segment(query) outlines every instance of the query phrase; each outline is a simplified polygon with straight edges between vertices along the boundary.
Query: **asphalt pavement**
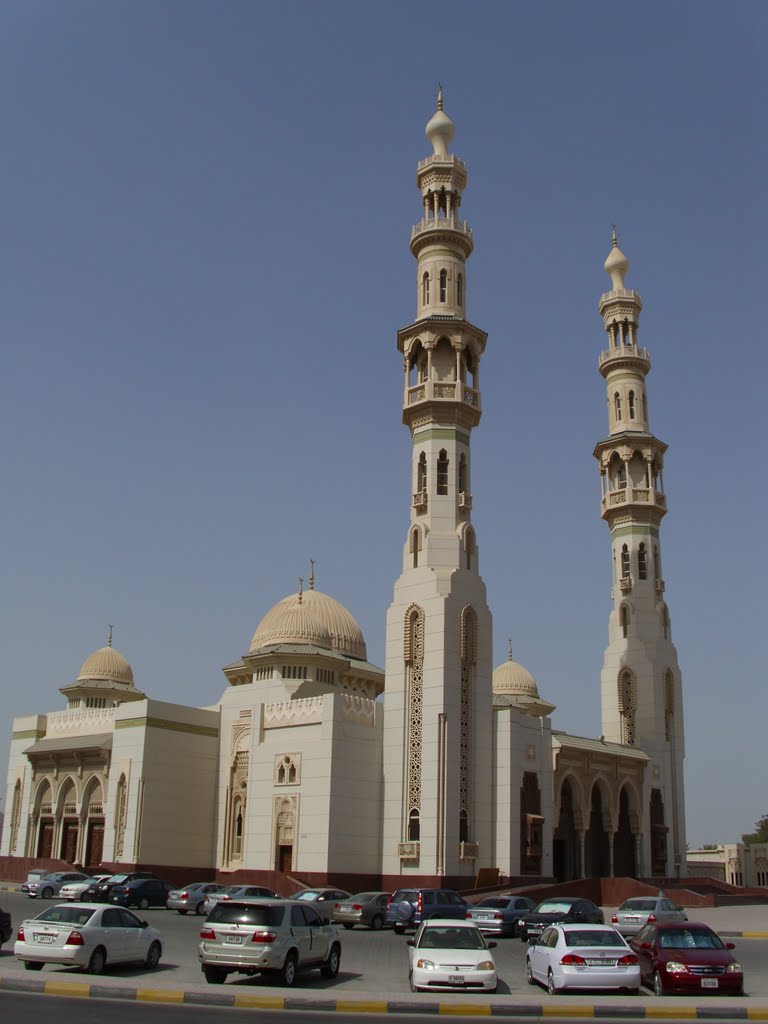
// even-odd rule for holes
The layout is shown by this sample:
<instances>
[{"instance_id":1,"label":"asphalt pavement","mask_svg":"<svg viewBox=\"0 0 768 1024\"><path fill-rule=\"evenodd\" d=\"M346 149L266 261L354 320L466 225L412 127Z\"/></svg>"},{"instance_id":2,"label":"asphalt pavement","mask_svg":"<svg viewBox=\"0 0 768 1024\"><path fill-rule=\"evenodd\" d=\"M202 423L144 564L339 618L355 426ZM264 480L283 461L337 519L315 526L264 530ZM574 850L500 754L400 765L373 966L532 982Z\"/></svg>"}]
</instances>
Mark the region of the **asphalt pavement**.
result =
<instances>
[{"instance_id":1,"label":"asphalt pavement","mask_svg":"<svg viewBox=\"0 0 768 1024\"><path fill-rule=\"evenodd\" d=\"M443 1013L534 1018L673 1019L768 1020L768 969L761 966L768 962L768 905L690 909L688 918L706 922L724 938L739 942L738 956L744 960L749 995L740 999L710 995L705 999L682 997L656 997L644 988L636 998L616 993L550 996L544 990L524 984L524 945L515 939L500 940L495 953L501 981L497 995L411 993L408 986L404 942L389 931L374 933L366 930L342 931L342 969L336 980L321 979L316 971L300 975L297 986L288 990L267 984L264 979L235 975L226 985L210 986L203 981L196 955L200 918L182 917L164 909L147 911L143 915L164 934L165 948L161 968L152 972L126 967L94 979L67 968L47 967L33 978L13 956L12 941L0 951L0 993L23 992L147 1002L272 1009L301 1009L374 1014ZM12 912L14 924L41 911L43 902L26 898L17 883L0 883L0 905ZM608 922L613 908L603 908Z\"/></svg>"}]
</instances>

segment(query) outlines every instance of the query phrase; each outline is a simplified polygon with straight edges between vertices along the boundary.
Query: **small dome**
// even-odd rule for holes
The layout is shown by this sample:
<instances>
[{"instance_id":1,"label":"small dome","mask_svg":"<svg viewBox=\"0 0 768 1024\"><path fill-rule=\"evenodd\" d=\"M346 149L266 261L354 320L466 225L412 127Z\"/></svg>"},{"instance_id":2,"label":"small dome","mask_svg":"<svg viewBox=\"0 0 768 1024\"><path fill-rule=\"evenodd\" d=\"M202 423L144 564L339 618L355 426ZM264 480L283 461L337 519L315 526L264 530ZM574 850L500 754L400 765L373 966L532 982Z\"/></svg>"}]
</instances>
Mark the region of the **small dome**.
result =
<instances>
[{"instance_id":1,"label":"small dome","mask_svg":"<svg viewBox=\"0 0 768 1024\"><path fill-rule=\"evenodd\" d=\"M77 678L77 682L84 682L92 680L107 680L131 685L135 684L132 669L126 658L110 645L99 649L91 654L84 662Z\"/></svg>"},{"instance_id":2,"label":"small dome","mask_svg":"<svg viewBox=\"0 0 768 1024\"><path fill-rule=\"evenodd\" d=\"M448 155L448 146L453 138L455 131L454 123L443 111L442 87L438 92L437 110L426 126L426 134L433 147L434 155L438 157L444 157Z\"/></svg>"},{"instance_id":3,"label":"small dome","mask_svg":"<svg viewBox=\"0 0 768 1024\"><path fill-rule=\"evenodd\" d=\"M629 267L629 262L627 258L618 246L616 231L614 228L612 240L612 248L605 262L604 267L606 271L610 276L614 290L624 290L624 279Z\"/></svg>"},{"instance_id":4,"label":"small dome","mask_svg":"<svg viewBox=\"0 0 768 1024\"><path fill-rule=\"evenodd\" d=\"M511 648L510 646L509 659L494 670L492 684L493 693L512 695L525 695L539 699L538 687L531 673L522 665L512 660Z\"/></svg>"},{"instance_id":5,"label":"small dome","mask_svg":"<svg viewBox=\"0 0 768 1024\"><path fill-rule=\"evenodd\" d=\"M266 646L283 643L308 644L328 649L332 646L330 632L322 621L310 608L304 599L307 595L295 594L284 599L277 604L263 617L253 636L250 647L252 653Z\"/></svg>"}]
</instances>

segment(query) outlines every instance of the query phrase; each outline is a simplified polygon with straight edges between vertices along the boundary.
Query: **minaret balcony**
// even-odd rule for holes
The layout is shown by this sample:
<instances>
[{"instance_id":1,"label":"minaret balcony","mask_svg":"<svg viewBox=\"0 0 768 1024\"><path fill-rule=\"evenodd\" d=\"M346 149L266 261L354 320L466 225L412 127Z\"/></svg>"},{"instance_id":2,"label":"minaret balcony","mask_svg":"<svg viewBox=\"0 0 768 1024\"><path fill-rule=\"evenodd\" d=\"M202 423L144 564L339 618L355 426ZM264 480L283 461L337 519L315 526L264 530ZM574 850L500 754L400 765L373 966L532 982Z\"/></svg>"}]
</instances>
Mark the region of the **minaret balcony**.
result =
<instances>
[{"instance_id":1,"label":"minaret balcony","mask_svg":"<svg viewBox=\"0 0 768 1024\"><path fill-rule=\"evenodd\" d=\"M621 593L624 594L631 592L632 586L631 577L627 576L619 578L619 588Z\"/></svg>"},{"instance_id":2,"label":"minaret balcony","mask_svg":"<svg viewBox=\"0 0 768 1024\"><path fill-rule=\"evenodd\" d=\"M418 257L419 252L423 247L431 242L438 242L442 237L460 246L466 259L471 253L474 247L473 233L467 222L453 215L449 217L424 217L412 227L410 247L413 255Z\"/></svg>"},{"instance_id":3,"label":"minaret balcony","mask_svg":"<svg viewBox=\"0 0 768 1024\"><path fill-rule=\"evenodd\" d=\"M651 365L650 355L647 349L631 344L622 344L602 351L599 356L598 365L601 374L605 377L610 370L623 366L634 366L646 374L650 371Z\"/></svg>"},{"instance_id":4,"label":"minaret balcony","mask_svg":"<svg viewBox=\"0 0 768 1024\"><path fill-rule=\"evenodd\" d=\"M665 590L665 581L662 579L656 579L655 584L655 590L658 595L662 595Z\"/></svg>"},{"instance_id":5,"label":"minaret balcony","mask_svg":"<svg viewBox=\"0 0 768 1024\"><path fill-rule=\"evenodd\" d=\"M459 381L444 381L428 380L406 389L405 398L405 406L411 406L427 401L448 402L459 402L480 411L480 391L470 387Z\"/></svg>"},{"instance_id":6,"label":"minaret balcony","mask_svg":"<svg viewBox=\"0 0 768 1024\"><path fill-rule=\"evenodd\" d=\"M647 487L633 487L607 492L603 495L601 503L603 512L618 506L629 505L653 505L665 511L667 506L666 497L663 492Z\"/></svg>"},{"instance_id":7,"label":"minaret balcony","mask_svg":"<svg viewBox=\"0 0 768 1024\"><path fill-rule=\"evenodd\" d=\"M477 843L463 841L459 843L459 857L460 861L476 860L479 855L479 844Z\"/></svg>"},{"instance_id":8,"label":"minaret balcony","mask_svg":"<svg viewBox=\"0 0 768 1024\"><path fill-rule=\"evenodd\" d=\"M414 509L418 512L424 512L427 510L428 502L428 493L426 489L413 493L413 500L412 504Z\"/></svg>"},{"instance_id":9,"label":"minaret balcony","mask_svg":"<svg viewBox=\"0 0 768 1024\"><path fill-rule=\"evenodd\" d=\"M406 842L402 842L398 844L398 855L401 860L411 860L418 861L420 856L420 843L417 841L410 841Z\"/></svg>"},{"instance_id":10,"label":"minaret balcony","mask_svg":"<svg viewBox=\"0 0 768 1024\"><path fill-rule=\"evenodd\" d=\"M470 511L472 507L472 496L467 492L460 492L458 496L458 506L459 510Z\"/></svg>"}]
</instances>

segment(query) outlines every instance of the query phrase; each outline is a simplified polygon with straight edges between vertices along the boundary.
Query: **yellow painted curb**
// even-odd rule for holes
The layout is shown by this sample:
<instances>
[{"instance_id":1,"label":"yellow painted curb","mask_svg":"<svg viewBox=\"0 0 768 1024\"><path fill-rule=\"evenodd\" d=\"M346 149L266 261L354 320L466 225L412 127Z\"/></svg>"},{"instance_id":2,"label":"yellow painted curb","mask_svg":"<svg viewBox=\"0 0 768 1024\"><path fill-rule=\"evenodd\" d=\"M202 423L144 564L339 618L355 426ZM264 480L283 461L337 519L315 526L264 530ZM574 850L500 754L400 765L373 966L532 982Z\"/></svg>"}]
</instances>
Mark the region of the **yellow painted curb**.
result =
<instances>
[{"instance_id":1,"label":"yellow painted curb","mask_svg":"<svg viewBox=\"0 0 768 1024\"><path fill-rule=\"evenodd\" d=\"M741 938L760 939L764 939L768 938L768 931L745 931L741 933ZM728 941L727 936L725 941Z\"/></svg>"},{"instance_id":2,"label":"yellow painted curb","mask_svg":"<svg viewBox=\"0 0 768 1024\"><path fill-rule=\"evenodd\" d=\"M90 995L90 983L84 983L64 982L56 981L46 981L44 984L44 990L45 994L64 996L87 997Z\"/></svg>"},{"instance_id":3,"label":"yellow painted curb","mask_svg":"<svg viewBox=\"0 0 768 1024\"><path fill-rule=\"evenodd\" d=\"M768 1009L764 1008L748 1009L747 1010L747 1019L752 1020L768 1020Z\"/></svg>"},{"instance_id":4,"label":"yellow painted curb","mask_svg":"<svg viewBox=\"0 0 768 1024\"><path fill-rule=\"evenodd\" d=\"M336 1000L336 1012L355 1013L353 1012L386 1014L388 1010L388 1003L385 1001L367 1001L345 1000Z\"/></svg>"},{"instance_id":5,"label":"yellow painted curb","mask_svg":"<svg viewBox=\"0 0 768 1024\"><path fill-rule=\"evenodd\" d=\"M572 1005L546 1005L542 1006L542 1016L558 1017L594 1018L594 1008L587 1006L571 1004Z\"/></svg>"},{"instance_id":6,"label":"yellow painted curb","mask_svg":"<svg viewBox=\"0 0 768 1024\"><path fill-rule=\"evenodd\" d=\"M446 1015L475 1016L491 1016L491 1009L490 1005L474 1004L453 1004L439 1003L439 1015ZM417 1007L414 1007L414 1012L417 1012Z\"/></svg>"},{"instance_id":7,"label":"yellow painted curb","mask_svg":"<svg viewBox=\"0 0 768 1024\"><path fill-rule=\"evenodd\" d=\"M671 1007L645 1007L645 1017L656 1019L697 1019L697 1011L696 1007L685 1006L681 1007L677 1006Z\"/></svg>"},{"instance_id":8,"label":"yellow painted curb","mask_svg":"<svg viewBox=\"0 0 768 1024\"><path fill-rule=\"evenodd\" d=\"M235 993L234 996L234 1007L250 1008L273 1009L283 1010L285 1007L285 997L273 997Z\"/></svg>"},{"instance_id":9,"label":"yellow painted curb","mask_svg":"<svg viewBox=\"0 0 768 1024\"><path fill-rule=\"evenodd\" d=\"M136 1000L167 1003L184 1003L184 991L140 988L136 990Z\"/></svg>"}]
</instances>

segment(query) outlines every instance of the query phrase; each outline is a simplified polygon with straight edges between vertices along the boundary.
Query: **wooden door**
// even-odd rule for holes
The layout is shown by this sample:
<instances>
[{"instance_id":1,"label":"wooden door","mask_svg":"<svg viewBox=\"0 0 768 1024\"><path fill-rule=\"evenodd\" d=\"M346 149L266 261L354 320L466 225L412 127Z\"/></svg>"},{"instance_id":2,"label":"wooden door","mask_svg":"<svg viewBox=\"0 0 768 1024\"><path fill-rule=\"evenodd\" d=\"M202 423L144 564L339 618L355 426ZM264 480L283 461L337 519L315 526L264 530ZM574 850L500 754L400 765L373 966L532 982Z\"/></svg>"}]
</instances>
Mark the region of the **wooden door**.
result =
<instances>
[{"instance_id":1,"label":"wooden door","mask_svg":"<svg viewBox=\"0 0 768 1024\"><path fill-rule=\"evenodd\" d=\"M290 874L292 871L292 845L280 845L279 848L278 859L279 871L285 874Z\"/></svg>"},{"instance_id":2,"label":"wooden door","mask_svg":"<svg viewBox=\"0 0 768 1024\"><path fill-rule=\"evenodd\" d=\"M52 818L40 819L39 827L37 856L40 858L52 858L54 823Z\"/></svg>"},{"instance_id":3,"label":"wooden door","mask_svg":"<svg viewBox=\"0 0 768 1024\"><path fill-rule=\"evenodd\" d=\"M89 820L88 825L85 860L86 866L95 867L101 865L103 853L104 831L104 819L98 820Z\"/></svg>"},{"instance_id":4,"label":"wooden door","mask_svg":"<svg viewBox=\"0 0 768 1024\"><path fill-rule=\"evenodd\" d=\"M79 832L79 824L77 819L66 819L63 823L61 850L61 858L70 864L74 864L77 859L77 847Z\"/></svg>"}]
</instances>

